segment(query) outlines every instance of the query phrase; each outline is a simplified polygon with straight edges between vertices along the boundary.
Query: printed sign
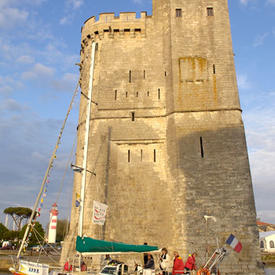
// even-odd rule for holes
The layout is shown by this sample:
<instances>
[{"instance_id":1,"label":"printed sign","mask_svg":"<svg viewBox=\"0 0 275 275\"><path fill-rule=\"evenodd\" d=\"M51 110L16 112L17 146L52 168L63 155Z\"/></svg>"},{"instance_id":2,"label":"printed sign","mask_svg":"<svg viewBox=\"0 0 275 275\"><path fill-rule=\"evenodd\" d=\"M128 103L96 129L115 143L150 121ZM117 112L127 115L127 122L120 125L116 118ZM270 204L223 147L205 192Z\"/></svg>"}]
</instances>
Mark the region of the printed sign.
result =
<instances>
[{"instance_id":1,"label":"printed sign","mask_svg":"<svg viewBox=\"0 0 275 275\"><path fill-rule=\"evenodd\" d=\"M26 274L31 275L48 275L49 271L49 266L44 264L40 264L31 262L24 261L20 261L20 266L19 271Z\"/></svg>"},{"instance_id":2,"label":"printed sign","mask_svg":"<svg viewBox=\"0 0 275 275\"><path fill-rule=\"evenodd\" d=\"M93 217L92 221L94 224L103 225L104 225L105 221L106 214L108 206L105 204L95 201L93 203Z\"/></svg>"}]
</instances>

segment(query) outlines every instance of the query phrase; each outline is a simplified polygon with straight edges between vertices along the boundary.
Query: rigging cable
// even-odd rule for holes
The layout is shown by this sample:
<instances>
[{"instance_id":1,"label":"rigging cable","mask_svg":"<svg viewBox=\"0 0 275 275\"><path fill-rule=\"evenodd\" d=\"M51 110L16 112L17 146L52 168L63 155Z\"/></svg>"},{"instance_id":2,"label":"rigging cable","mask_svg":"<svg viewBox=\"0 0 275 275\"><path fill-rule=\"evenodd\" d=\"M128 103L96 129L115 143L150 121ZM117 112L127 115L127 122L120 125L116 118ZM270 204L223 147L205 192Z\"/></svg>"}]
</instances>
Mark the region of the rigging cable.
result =
<instances>
[{"instance_id":1,"label":"rigging cable","mask_svg":"<svg viewBox=\"0 0 275 275\"><path fill-rule=\"evenodd\" d=\"M56 154L65 126L73 104L75 98L78 92L78 89L80 85L80 81L78 79L77 85L72 98L70 105L63 123L57 140L54 150L51 157L45 174L41 185L40 190L35 202L31 216L30 216L28 225L25 231L23 239L17 255L18 260L19 258L22 250L29 233L30 228L33 222L34 217L35 217L37 212L36 212L38 204L42 194L44 187L50 171L53 165L54 159L56 158Z\"/></svg>"}]
</instances>

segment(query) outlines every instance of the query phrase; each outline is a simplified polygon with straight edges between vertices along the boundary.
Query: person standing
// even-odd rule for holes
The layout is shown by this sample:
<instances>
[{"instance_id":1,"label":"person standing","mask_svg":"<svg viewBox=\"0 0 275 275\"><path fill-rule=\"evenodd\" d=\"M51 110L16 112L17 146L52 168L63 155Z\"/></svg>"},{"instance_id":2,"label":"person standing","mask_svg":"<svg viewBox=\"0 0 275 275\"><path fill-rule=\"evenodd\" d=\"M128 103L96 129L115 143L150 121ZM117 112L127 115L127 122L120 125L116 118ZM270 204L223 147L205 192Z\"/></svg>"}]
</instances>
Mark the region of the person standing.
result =
<instances>
[{"instance_id":1,"label":"person standing","mask_svg":"<svg viewBox=\"0 0 275 275\"><path fill-rule=\"evenodd\" d=\"M185 266L182 259L179 255L177 251L174 251L174 259L173 266L172 275L179 274L183 274L184 272L184 268Z\"/></svg>"},{"instance_id":2,"label":"person standing","mask_svg":"<svg viewBox=\"0 0 275 275\"><path fill-rule=\"evenodd\" d=\"M170 258L168 254L168 250L166 248L162 248L160 258L160 269L162 270L162 274L165 275L169 274L168 273L168 270L170 262Z\"/></svg>"},{"instance_id":3,"label":"person standing","mask_svg":"<svg viewBox=\"0 0 275 275\"><path fill-rule=\"evenodd\" d=\"M196 270L196 259L197 253L194 252L194 253L191 254L193 255L189 254L189 256L185 264L185 269L188 271Z\"/></svg>"},{"instance_id":4,"label":"person standing","mask_svg":"<svg viewBox=\"0 0 275 275\"><path fill-rule=\"evenodd\" d=\"M148 259L147 257L147 262L144 266L143 275L152 275L153 270L154 272L155 267L154 260L152 255L148 253L147 255Z\"/></svg>"},{"instance_id":5,"label":"person standing","mask_svg":"<svg viewBox=\"0 0 275 275\"><path fill-rule=\"evenodd\" d=\"M87 271L87 266L83 260L81 263L81 271Z\"/></svg>"}]
</instances>

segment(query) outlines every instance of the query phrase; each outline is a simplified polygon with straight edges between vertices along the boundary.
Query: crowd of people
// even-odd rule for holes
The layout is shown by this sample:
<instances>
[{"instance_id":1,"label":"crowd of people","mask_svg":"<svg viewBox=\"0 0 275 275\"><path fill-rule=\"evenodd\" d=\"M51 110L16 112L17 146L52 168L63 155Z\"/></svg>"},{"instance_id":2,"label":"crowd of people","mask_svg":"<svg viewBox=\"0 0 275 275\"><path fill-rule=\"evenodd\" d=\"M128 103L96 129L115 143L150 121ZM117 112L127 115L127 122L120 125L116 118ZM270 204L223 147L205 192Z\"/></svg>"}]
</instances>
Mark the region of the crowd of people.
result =
<instances>
[{"instance_id":1,"label":"crowd of people","mask_svg":"<svg viewBox=\"0 0 275 275\"><path fill-rule=\"evenodd\" d=\"M177 251L174 251L174 255L173 259L171 259L166 248L162 248L160 257L159 258L159 267L162 273L161 275L168 275L173 274L171 275L184 274L191 274L192 271L196 270L196 258L197 254L195 253L190 254L185 262L184 262L182 258ZM151 275L154 270L155 270L155 265L153 256L149 253L144 254L144 261L143 274L146 275Z\"/></svg>"},{"instance_id":2,"label":"crowd of people","mask_svg":"<svg viewBox=\"0 0 275 275\"><path fill-rule=\"evenodd\" d=\"M155 274L156 269L162 271L157 275L178 275L187 274L191 275L192 271L196 270L196 258L197 254L193 253L189 255L185 262L176 250L173 254L175 256L171 259L166 248L162 248L161 253L159 257L159 267L156 268L154 258L151 253L145 253L143 258L144 262L143 269L140 265L136 265L136 272L140 274L146 275L150 275ZM110 265L113 262L117 262L114 260L112 260L109 254L106 254L104 259L102 259L101 264L101 268L108 264ZM70 264L68 259L64 266L64 271L72 271L74 267ZM87 271L87 266L84 261L81 261L80 270L83 271Z\"/></svg>"}]
</instances>

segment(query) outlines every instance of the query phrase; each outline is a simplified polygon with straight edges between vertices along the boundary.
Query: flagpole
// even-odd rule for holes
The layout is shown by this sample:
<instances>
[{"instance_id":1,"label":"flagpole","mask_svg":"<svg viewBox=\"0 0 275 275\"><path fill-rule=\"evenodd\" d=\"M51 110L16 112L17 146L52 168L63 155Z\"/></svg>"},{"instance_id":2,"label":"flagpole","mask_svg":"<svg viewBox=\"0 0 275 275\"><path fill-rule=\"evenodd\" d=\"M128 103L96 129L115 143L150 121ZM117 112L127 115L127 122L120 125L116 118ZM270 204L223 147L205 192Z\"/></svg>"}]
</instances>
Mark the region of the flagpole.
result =
<instances>
[{"instance_id":1,"label":"flagpole","mask_svg":"<svg viewBox=\"0 0 275 275\"><path fill-rule=\"evenodd\" d=\"M93 85L93 77L94 73L95 57L96 43L94 42L93 41L92 46L91 62L90 73L90 77L88 95L88 101L86 113L85 133L84 144L84 151L82 169L83 167L82 174L81 186L80 203L79 225L78 232L78 234L81 238L83 235L83 224L84 210L85 190L86 184L87 164L87 160L88 146L89 136L90 122L92 97Z\"/></svg>"}]
</instances>

